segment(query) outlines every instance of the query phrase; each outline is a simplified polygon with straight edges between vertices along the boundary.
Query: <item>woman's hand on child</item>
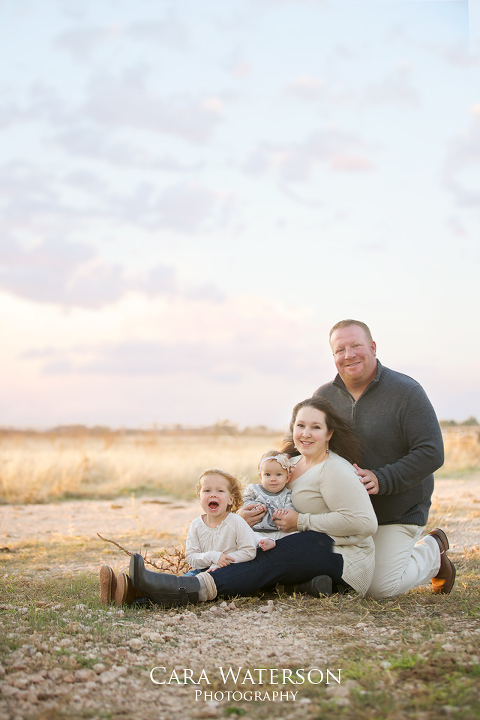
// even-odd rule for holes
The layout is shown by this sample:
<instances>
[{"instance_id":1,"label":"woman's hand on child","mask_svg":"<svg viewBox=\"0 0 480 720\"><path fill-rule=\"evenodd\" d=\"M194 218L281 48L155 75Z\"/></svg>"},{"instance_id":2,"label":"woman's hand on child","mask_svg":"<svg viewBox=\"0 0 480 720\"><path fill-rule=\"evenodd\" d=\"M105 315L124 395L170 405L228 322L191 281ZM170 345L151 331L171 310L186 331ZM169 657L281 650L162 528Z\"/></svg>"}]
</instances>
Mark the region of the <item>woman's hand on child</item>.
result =
<instances>
[{"instance_id":1,"label":"woman's hand on child","mask_svg":"<svg viewBox=\"0 0 480 720\"><path fill-rule=\"evenodd\" d=\"M297 530L297 524L299 513L293 509L278 509L274 511L272 518L274 522L278 529L284 532L292 532Z\"/></svg>"},{"instance_id":2,"label":"woman's hand on child","mask_svg":"<svg viewBox=\"0 0 480 720\"><path fill-rule=\"evenodd\" d=\"M241 516L249 525L251 527L259 523L266 513L266 508L264 504L258 503L250 503L245 505L239 510L237 514Z\"/></svg>"}]
</instances>

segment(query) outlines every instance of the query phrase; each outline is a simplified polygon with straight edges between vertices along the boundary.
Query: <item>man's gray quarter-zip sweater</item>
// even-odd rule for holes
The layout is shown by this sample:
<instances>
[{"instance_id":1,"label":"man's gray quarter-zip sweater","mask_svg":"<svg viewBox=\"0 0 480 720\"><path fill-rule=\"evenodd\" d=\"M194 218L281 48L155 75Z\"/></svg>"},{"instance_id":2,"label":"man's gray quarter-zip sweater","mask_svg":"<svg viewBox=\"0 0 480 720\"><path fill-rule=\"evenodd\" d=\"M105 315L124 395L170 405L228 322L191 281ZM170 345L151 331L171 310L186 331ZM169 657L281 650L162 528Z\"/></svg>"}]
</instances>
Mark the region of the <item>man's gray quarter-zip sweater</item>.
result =
<instances>
[{"instance_id":1,"label":"man's gray quarter-zip sweater","mask_svg":"<svg viewBox=\"0 0 480 720\"><path fill-rule=\"evenodd\" d=\"M427 521L434 484L433 474L444 462L443 438L435 412L425 392L418 382L407 376L382 366L378 360L376 376L356 402L338 374L333 381L318 388L314 393L328 400L342 417L352 422L360 439L362 450L362 468L370 470L377 476L379 484L379 493L370 496L379 524L408 524L424 526Z\"/></svg>"}]
</instances>

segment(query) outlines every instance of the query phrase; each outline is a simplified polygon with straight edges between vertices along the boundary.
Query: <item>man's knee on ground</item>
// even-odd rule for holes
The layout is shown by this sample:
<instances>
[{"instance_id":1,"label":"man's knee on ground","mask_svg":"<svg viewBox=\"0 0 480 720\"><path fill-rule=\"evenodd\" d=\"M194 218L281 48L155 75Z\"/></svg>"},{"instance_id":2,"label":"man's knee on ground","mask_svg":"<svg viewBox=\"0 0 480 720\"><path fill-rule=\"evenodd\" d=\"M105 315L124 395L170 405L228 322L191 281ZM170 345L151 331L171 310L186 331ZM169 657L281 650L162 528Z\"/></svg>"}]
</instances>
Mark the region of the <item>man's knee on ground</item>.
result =
<instances>
[{"instance_id":1,"label":"man's knee on ground","mask_svg":"<svg viewBox=\"0 0 480 720\"><path fill-rule=\"evenodd\" d=\"M374 578L365 597L371 597L374 599L382 599L395 596L399 594L399 582L398 578L381 578L376 579Z\"/></svg>"}]
</instances>

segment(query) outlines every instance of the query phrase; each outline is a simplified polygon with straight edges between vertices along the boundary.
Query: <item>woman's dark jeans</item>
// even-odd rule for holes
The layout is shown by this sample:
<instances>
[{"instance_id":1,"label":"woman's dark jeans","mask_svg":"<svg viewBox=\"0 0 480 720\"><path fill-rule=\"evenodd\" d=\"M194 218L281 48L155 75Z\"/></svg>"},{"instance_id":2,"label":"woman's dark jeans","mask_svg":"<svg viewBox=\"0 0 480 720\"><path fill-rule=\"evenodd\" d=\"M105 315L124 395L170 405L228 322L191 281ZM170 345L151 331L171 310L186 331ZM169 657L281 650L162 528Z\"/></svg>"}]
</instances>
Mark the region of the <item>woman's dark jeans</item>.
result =
<instances>
[{"instance_id":1,"label":"woman's dark jeans","mask_svg":"<svg viewBox=\"0 0 480 720\"><path fill-rule=\"evenodd\" d=\"M318 575L328 575L336 583L342 583L343 555L333 552L333 539L326 534L313 531L305 531L289 535L276 541L276 546L271 550L263 551L258 547L256 559L242 563L234 563L226 567L215 570L211 574L217 588L218 595L226 596L247 595L257 590L272 587L277 584L296 585L307 581Z\"/></svg>"}]
</instances>

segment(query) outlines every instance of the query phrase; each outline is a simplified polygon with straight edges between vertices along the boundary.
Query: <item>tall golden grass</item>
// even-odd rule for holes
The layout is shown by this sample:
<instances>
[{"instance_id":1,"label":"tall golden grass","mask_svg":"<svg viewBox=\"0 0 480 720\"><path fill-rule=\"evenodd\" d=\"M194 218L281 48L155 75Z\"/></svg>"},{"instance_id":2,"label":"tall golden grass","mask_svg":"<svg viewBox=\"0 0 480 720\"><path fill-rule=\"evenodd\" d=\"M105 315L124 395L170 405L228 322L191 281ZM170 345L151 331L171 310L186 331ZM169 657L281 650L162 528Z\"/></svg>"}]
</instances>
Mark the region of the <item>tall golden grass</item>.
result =
<instances>
[{"instance_id":1,"label":"tall golden grass","mask_svg":"<svg viewBox=\"0 0 480 720\"><path fill-rule=\"evenodd\" d=\"M120 434L106 433L102 436L74 433L69 435L61 434L29 435L20 433L0 437L0 503L36 503L71 497L90 497L105 498L133 492L166 494L185 499L195 497L195 484L202 471L209 467L221 467L248 482L256 476L258 461L264 452L281 444L283 433L254 436L240 434L232 435L204 435Z\"/></svg>"},{"instance_id":2,"label":"tall golden grass","mask_svg":"<svg viewBox=\"0 0 480 720\"><path fill-rule=\"evenodd\" d=\"M184 499L194 498L196 479L206 467L221 467L236 475L246 482L250 482L256 478L258 460L265 451L281 445L283 434L270 432L256 435L239 433L222 434L218 433L207 434L117 433L107 431L102 434L71 432L37 434L31 433L0 433L0 503L37 503L75 497L82 498L92 497L106 498L134 492L164 494ZM456 428L444 429L446 456L445 466L436 474L443 476L480 473L480 428Z\"/></svg>"},{"instance_id":3,"label":"tall golden grass","mask_svg":"<svg viewBox=\"0 0 480 720\"><path fill-rule=\"evenodd\" d=\"M443 436L445 448L445 462L440 472L441 476L455 475L460 474L477 474L480 470L480 427L462 427L458 427L443 429Z\"/></svg>"}]
</instances>

